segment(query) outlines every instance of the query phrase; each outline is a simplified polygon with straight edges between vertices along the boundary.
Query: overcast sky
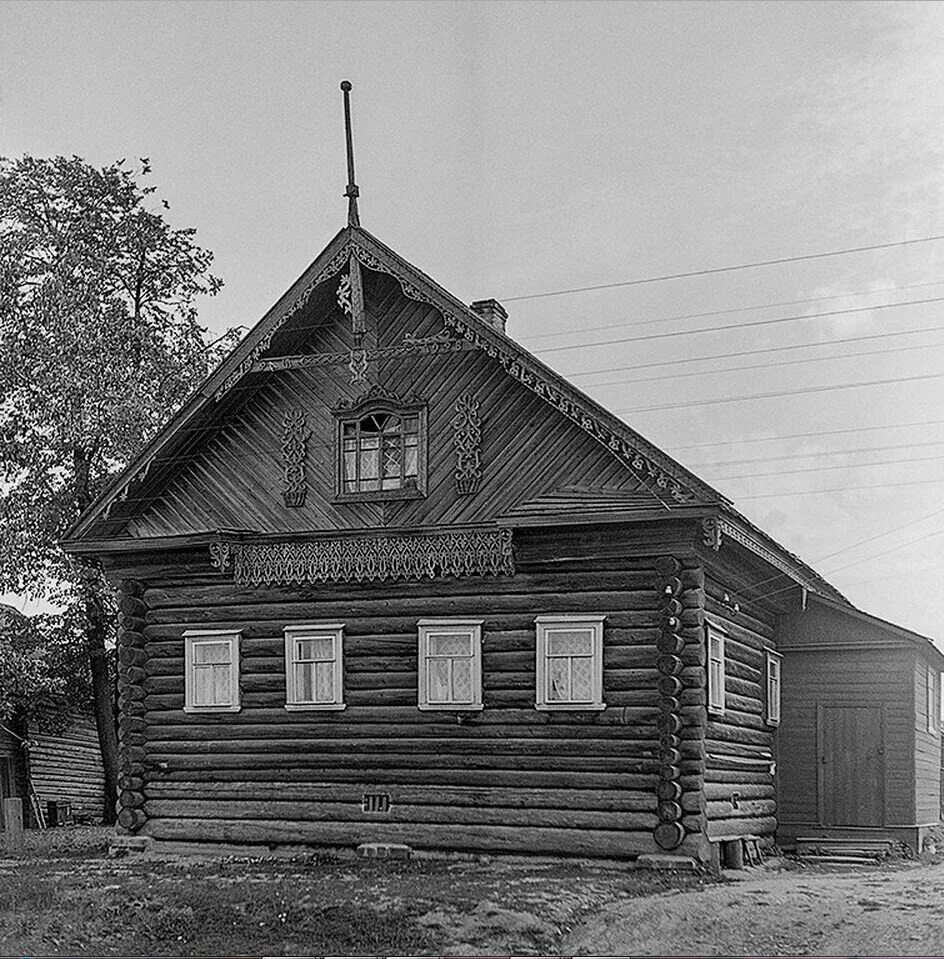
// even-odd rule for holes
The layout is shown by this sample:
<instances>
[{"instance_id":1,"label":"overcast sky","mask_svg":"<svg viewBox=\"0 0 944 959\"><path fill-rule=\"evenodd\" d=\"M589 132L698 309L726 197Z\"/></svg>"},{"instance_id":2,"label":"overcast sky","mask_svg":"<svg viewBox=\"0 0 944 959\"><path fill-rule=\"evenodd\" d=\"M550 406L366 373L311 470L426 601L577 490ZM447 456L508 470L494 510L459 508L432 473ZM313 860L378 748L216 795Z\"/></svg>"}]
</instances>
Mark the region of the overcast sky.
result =
<instances>
[{"instance_id":1,"label":"overcast sky","mask_svg":"<svg viewBox=\"0 0 944 959\"><path fill-rule=\"evenodd\" d=\"M78 154L97 164L147 155L175 226L195 226L226 286L200 313L212 330L255 322L345 222L340 79L351 79L362 224L463 300L498 296L510 309L509 333L733 499L743 512L816 567L861 608L944 641L938 609L944 578L944 378L944 302L862 311L861 307L944 296L944 242L593 292L517 300L513 297L944 233L944 4L934 3L272 2L7 3L0 4L0 155ZM926 377L876 386L728 402L728 397L906 377ZM801 349L626 370L630 366L816 343ZM744 328L629 342L603 342L733 323ZM749 327L758 320L852 309L858 312ZM897 331L906 335L827 344ZM624 412L679 403L680 409ZM720 310L716 315L652 321Z\"/></svg>"}]
</instances>

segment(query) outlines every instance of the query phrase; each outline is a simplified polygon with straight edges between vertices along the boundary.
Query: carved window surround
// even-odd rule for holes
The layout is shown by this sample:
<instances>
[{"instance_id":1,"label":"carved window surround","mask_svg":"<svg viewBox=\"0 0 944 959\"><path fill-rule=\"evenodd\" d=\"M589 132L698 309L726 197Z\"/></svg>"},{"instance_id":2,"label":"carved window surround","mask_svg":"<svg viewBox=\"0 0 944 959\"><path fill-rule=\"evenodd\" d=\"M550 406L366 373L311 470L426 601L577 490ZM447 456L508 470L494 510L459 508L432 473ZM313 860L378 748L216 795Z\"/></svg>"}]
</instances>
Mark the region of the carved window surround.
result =
<instances>
[{"instance_id":1,"label":"carved window surround","mask_svg":"<svg viewBox=\"0 0 944 959\"><path fill-rule=\"evenodd\" d=\"M511 529L474 529L413 535L368 536L322 539L306 542L248 543L223 541L209 545L211 564L223 574L232 570L235 582L241 586L288 584L308 585L325 582L368 582L390 580L477 576L514 575L514 563Z\"/></svg>"}]
</instances>

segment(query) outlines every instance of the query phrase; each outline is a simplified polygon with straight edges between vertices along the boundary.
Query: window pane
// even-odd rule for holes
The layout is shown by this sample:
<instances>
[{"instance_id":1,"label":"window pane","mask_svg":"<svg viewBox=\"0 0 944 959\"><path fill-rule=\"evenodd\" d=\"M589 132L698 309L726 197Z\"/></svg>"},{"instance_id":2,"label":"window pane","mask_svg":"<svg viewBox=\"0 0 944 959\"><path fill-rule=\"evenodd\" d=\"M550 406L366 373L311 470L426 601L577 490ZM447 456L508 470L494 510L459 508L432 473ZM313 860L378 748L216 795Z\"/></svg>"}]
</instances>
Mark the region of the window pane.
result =
<instances>
[{"instance_id":1,"label":"window pane","mask_svg":"<svg viewBox=\"0 0 944 959\"><path fill-rule=\"evenodd\" d=\"M427 661L428 681L428 698L431 703L441 703L449 701L450 687L449 675L450 671L450 659L432 659Z\"/></svg>"},{"instance_id":2,"label":"window pane","mask_svg":"<svg viewBox=\"0 0 944 959\"><path fill-rule=\"evenodd\" d=\"M217 664L230 662L229 650L230 646L229 642L199 642L193 644L193 664Z\"/></svg>"},{"instance_id":3,"label":"window pane","mask_svg":"<svg viewBox=\"0 0 944 959\"><path fill-rule=\"evenodd\" d=\"M554 629L547 632L548 648L549 655L560 655L575 654L590 655L592 651L592 632L586 629L578 630L560 630Z\"/></svg>"},{"instance_id":4,"label":"window pane","mask_svg":"<svg viewBox=\"0 0 944 959\"><path fill-rule=\"evenodd\" d=\"M443 656L450 655L471 656L472 652L470 635L465 633L440 633L430 635L428 640L429 644L429 655L434 656Z\"/></svg>"},{"instance_id":5,"label":"window pane","mask_svg":"<svg viewBox=\"0 0 944 959\"><path fill-rule=\"evenodd\" d=\"M378 478L379 462L378 452L376 448L371 450L367 449L362 450L361 469L361 476L363 480L374 480Z\"/></svg>"},{"instance_id":6,"label":"window pane","mask_svg":"<svg viewBox=\"0 0 944 959\"><path fill-rule=\"evenodd\" d=\"M352 422L343 423L342 430L342 434L345 438L352 437L356 437L357 429L357 424ZM351 441L346 439L345 442L349 442Z\"/></svg>"},{"instance_id":7,"label":"window pane","mask_svg":"<svg viewBox=\"0 0 944 959\"><path fill-rule=\"evenodd\" d=\"M568 684L568 661L565 657L547 660L548 701L566 701L570 699Z\"/></svg>"},{"instance_id":8,"label":"window pane","mask_svg":"<svg viewBox=\"0 0 944 959\"><path fill-rule=\"evenodd\" d=\"M417 447L415 446L407 446L405 453L405 462L404 475L410 477L414 477L418 475L418 462Z\"/></svg>"},{"instance_id":9,"label":"window pane","mask_svg":"<svg viewBox=\"0 0 944 959\"><path fill-rule=\"evenodd\" d=\"M418 416L408 416L403 421L403 432L409 434L409 433L416 434L418 431Z\"/></svg>"},{"instance_id":10,"label":"window pane","mask_svg":"<svg viewBox=\"0 0 944 959\"><path fill-rule=\"evenodd\" d=\"M343 472L345 484L351 483L356 480L357 472L357 459L356 452L345 452L343 456Z\"/></svg>"},{"instance_id":11,"label":"window pane","mask_svg":"<svg viewBox=\"0 0 944 959\"><path fill-rule=\"evenodd\" d=\"M315 700L318 702L333 702L335 698L333 686L333 677L334 667L332 663L319 662L314 666L315 674Z\"/></svg>"},{"instance_id":12,"label":"window pane","mask_svg":"<svg viewBox=\"0 0 944 959\"><path fill-rule=\"evenodd\" d=\"M199 706L206 705L210 705L212 701L212 667L195 667L193 671L193 704Z\"/></svg>"},{"instance_id":13,"label":"window pane","mask_svg":"<svg viewBox=\"0 0 944 959\"><path fill-rule=\"evenodd\" d=\"M231 701L230 690L230 669L229 665L214 665L209 668L212 670L212 705L229 705Z\"/></svg>"},{"instance_id":14,"label":"window pane","mask_svg":"<svg viewBox=\"0 0 944 959\"><path fill-rule=\"evenodd\" d=\"M386 418L382 416L369 416L360 421L360 429L363 439L365 434L374 434L379 432L382 428L382 423Z\"/></svg>"},{"instance_id":15,"label":"window pane","mask_svg":"<svg viewBox=\"0 0 944 959\"><path fill-rule=\"evenodd\" d=\"M326 637L308 637L296 640L295 659L300 660L334 660L334 643L332 638Z\"/></svg>"},{"instance_id":16,"label":"window pane","mask_svg":"<svg viewBox=\"0 0 944 959\"><path fill-rule=\"evenodd\" d=\"M592 657L578 657L571 660L571 696L576 701L592 701Z\"/></svg>"},{"instance_id":17,"label":"window pane","mask_svg":"<svg viewBox=\"0 0 944 959\"><path fill-rule=\"evenodd\" d=\"M314 697L314 665L310 663L295 664L295 694L298 701L303 702L312 702Z\"/></svg>"},{"instance_id":18,"label":"window pane","mask_svg":"<svg viewBox=\"0 0 944 959\"><path fill-rule=\"evenodd\" d=\"M453 701L463 703L471 702L472 696L472 662L470 658L452 659L453 682L452 687L452 695Z\"/></svg>"}]
</instances>

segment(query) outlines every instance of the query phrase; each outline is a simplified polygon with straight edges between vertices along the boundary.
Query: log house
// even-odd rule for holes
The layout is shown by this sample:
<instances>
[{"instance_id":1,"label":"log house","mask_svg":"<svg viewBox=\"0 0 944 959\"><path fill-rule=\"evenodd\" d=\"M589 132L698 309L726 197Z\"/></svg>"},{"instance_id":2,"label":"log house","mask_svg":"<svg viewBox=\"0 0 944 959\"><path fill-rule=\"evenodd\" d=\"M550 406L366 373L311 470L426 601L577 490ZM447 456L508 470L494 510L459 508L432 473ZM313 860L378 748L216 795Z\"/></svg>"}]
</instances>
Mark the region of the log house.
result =
<instances>
[{"instance_id":1,"label":"log house","mask_svg":"<svg viewBox=\"0 0 944 959\"><path fill-rule=\"evenodd\" d=\"M494 299L466 306L361 226L349 149L348 224L128 468L80 519L63 544L70 553L99 562L120 589L120 827L158 842L349 846L371 841L404 843L418 849L567 854L633 859L653 852L710 860L721 842L748 836L772 844L777 826L776 734L780 720L781 625L814 593L840 605L846 602L822 577L742 516L726 498L522 348L505 330L507 314Z\"/></svg>"}]
</instances>

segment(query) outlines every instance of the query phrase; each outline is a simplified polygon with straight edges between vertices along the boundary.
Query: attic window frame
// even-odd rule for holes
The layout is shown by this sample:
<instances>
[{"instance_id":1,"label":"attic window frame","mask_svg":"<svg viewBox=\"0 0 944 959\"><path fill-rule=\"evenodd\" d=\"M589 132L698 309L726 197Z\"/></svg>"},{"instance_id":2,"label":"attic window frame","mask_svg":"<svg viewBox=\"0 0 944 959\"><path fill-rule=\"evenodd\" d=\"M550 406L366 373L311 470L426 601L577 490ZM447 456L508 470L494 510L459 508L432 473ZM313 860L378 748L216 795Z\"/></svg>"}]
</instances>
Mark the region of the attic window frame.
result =
<instances>
[{"instance_id":1,"label":"attic window frame","mask_svg":"<svg viewBox=\"0 0 944 959\"><path fill-rule=\"evenodd\" d=\"M427 409L424 403L398 403L387 400L370 400L349 409L335 412L336 428L335 463L336 467L335 490L335 501L340 503L419 499L426 496L427 486ZM405 486L389 489L346 491L344 487L344 427L350 424L359 424L368 417L379 414L394 416L402 421L408 417L417 417L417 468L416 485L412 487ZM378 481L382 481L383 465L383 451L381 447L378 451ZM361 456L359 448L356 455Z\"/></svg>"}]
</instances>

